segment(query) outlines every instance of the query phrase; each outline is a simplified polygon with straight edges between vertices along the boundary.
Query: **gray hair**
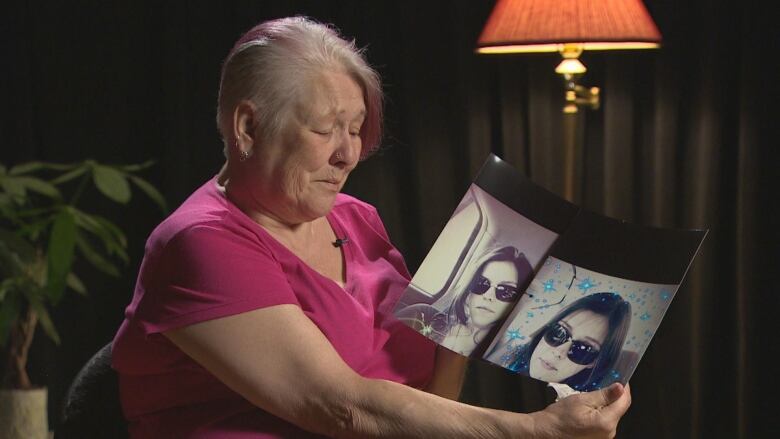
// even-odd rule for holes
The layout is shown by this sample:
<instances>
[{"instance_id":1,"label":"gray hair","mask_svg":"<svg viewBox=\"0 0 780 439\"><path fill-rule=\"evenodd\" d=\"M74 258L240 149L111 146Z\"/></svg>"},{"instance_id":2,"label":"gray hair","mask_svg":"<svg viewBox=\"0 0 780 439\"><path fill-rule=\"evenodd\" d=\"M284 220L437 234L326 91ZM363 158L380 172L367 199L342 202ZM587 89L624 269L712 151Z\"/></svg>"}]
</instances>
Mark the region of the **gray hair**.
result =
<instances>
[{"instance_id":1,"label":"gray hair","mask_svg":"<svg viewBox=\"0 0 780 439\"><path fill-rule=\"evenodd\" d=\"M362 143L361 160L377 149L381 138L383 93L379 76L368 64L361 50L357 49L354 41L348 41L341 37L334 28L303 17L289 17L264 22L253 27L238 40L223 63L220 84L217 113L217 124L225 145L225 155L229 157L228 150L233 140L232 129L232 112L242 100L249 100L255 105L257 113L255 122L260 130L261 141L268 141L277 137L284 129L294 107L304 101L308 84L325 71L343 71L358 83L363 92L366 115L360 133Z\"/></svg>"}]
</instances>

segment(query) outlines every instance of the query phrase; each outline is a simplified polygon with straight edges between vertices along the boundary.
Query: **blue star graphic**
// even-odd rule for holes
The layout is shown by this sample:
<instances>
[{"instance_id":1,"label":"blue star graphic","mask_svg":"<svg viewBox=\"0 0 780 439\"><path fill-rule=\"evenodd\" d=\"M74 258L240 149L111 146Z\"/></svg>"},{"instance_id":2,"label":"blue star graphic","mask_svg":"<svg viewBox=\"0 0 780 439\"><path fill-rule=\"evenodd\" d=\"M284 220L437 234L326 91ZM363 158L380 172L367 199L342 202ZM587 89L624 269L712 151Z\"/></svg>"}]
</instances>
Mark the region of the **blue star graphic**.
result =
<instances>
[{"instance_id":1,"label":"blue star graphic","mask_svg":"<svg viewBox=\"0 0 780 439\"><path fill-rule=\"evenodd\" d=\"M662 300L668 300L671 296L671 295L668 291L664 290L662 292L661 290L660 296Z\"/></svg>"},{"instance_id":2,"label":"blue star graphic","mask_svg":"<svg viewBox=\"0 0 780 439\"><path fill-rule=\"evenodd\" d=\"M650 315L650 314L646 312L640 316L640 320L644 321L649 320L651 316Z\"/></svg>"},{"instance_id":3,"label":"blue star graphic","mask_svg":"<svg viewBox=\"0 0 780 439\"><path fill-rule=\"evenodd\" d=\"M556 291L553 284L554 284L554 280L553 279L549 279L543 283L544 290L543 291L545 292Z\"/></svg>"},{"instance_id":4,"label":"blue star graphic","mask_svg":"<svg viewBox=\"0 0 780 439\"><path fill-rule=\"evenodd\" d=\"M524 339L525 337L521 335L520 330L518 329L513 329L508 331L507 332L507 336L509 340Z\"/></svg>"},{"instance_id":5,"label":"blue star graphic","mask_svg":"<svg viewBox=\"0 0 780 439\"><path fill-rule=\"evenodd\" d=\"M580 290L587 292L591 287L592 288L596 286L590 278L586 278L580 282L577 286Z\"/></svg>"}]
</instances>

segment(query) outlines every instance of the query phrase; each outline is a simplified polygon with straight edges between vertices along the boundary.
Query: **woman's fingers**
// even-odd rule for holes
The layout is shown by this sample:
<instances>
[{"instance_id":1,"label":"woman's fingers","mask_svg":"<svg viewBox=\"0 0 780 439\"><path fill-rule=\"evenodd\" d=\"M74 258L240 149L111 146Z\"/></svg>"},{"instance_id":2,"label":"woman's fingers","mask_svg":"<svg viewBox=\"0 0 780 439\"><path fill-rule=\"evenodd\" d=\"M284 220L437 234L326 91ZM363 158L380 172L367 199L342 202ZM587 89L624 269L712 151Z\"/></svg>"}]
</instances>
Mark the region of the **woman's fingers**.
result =
<instances>
[{"instance_id":1,"label":"woman's fingers","mask_svg":"<svg viewBox=\"0 0 780 439\"><path fill-rule=\"evenodd\" d=\"M546 423L552 426L552 433L544 437L591 438L613 438L615 434L620 419L627 410L631 402L630 388L617 383L606 388L596 391L571 396L549 406L542 412L551 417ZM550 432L544 430L543 435Z\"/></svg>"}]
</instances>

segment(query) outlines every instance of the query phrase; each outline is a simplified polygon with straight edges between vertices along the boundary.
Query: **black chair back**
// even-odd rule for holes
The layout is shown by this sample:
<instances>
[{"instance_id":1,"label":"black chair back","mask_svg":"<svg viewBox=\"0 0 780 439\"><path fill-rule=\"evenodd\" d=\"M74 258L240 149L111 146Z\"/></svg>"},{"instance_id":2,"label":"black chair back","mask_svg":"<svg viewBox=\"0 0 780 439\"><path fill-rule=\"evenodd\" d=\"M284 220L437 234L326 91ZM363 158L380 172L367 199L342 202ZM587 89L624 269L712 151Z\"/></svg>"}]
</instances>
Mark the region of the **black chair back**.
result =
<instances>
[{"instance_id":1,"label":"black chair back","mask_svg":"<svg viewBox=\"0 0 780 439\"><path fill-rule=\"evenodd\" d=\"M116 438L128 438L127 425L121 410L118 387L118 375L111 367L111 342L97 352L81 369L68 390L63 406L60 424L55 433L55 439Z\"/></svg>"}]
</instances>

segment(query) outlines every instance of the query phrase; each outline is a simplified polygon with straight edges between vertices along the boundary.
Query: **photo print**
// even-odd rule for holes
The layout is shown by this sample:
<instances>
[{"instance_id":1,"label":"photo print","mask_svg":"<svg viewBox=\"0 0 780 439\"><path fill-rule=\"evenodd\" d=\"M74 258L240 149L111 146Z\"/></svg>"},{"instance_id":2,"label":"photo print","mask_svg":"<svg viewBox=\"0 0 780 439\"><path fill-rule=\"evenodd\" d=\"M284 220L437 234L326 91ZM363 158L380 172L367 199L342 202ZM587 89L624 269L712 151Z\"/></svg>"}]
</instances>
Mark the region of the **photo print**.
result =
<instances>
[{"instance_id":1,"label":"photo print","mask_svg":"<svg viewBox=\"0 0 780 439\"><path fill-rule=\"evenodd\" d=\"M545 382L566 384L576 391L588 391L602 388L614 382L627 383L661 322L679 285L638 282L611 276L582 268L551 256L545 262L507 319L485 356L488 361L513 371Z\"/></svg>"},{"instance_id":2,"label":"photo print","mask_svg":"<svg viewBox=\"0 0 780 439\"><path fill-rule=\"evenodd\" d=\"M449 349L466 356L483 351L489 343L489 337L517 301L558 235L523 216L505 205L473 183L412 280L396 309L396 316L422 334Z\"/></svg>"},{"instance_id":3,"label":"photo print","mask_svg":"<svg viewBox=\"0 0 780 439\"><path fill-rule=\"evenodd\" d=\"M554 385L559 393L596 390L615 382L627 383L648 346L708 231L660 228L635 224L587 211L538 186L494 155L489 156L395 307L395 316L418 333L461 355L480 359Z\"/></svg>"}]
</instances>

